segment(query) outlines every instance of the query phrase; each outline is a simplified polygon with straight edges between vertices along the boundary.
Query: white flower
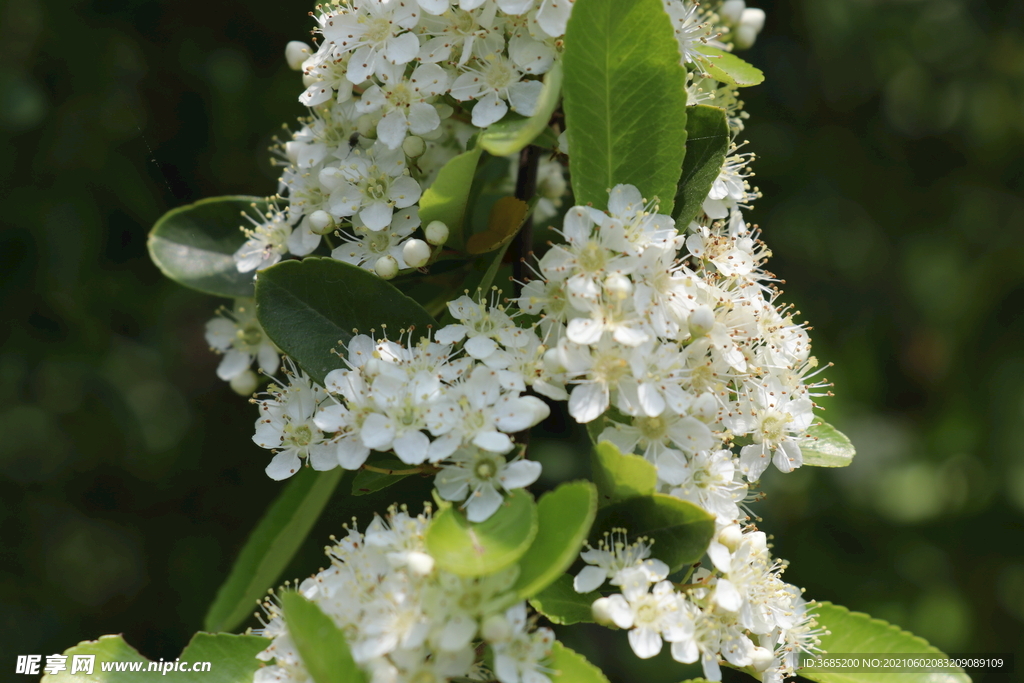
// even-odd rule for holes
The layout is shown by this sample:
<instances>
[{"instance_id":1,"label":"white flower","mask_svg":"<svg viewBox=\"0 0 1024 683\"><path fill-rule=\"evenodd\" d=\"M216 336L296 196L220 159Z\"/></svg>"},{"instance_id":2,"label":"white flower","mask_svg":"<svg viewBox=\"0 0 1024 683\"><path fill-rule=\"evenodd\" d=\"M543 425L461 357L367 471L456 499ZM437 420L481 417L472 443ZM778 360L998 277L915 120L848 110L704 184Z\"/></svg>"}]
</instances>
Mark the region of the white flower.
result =
<instances>
[{"instance_id":1,"label":"white flower","mask_svg":"<svg viewBox=\"0 0 1024 683\"><path fill-rule=\"evenodd\" d=\"M692 502L716 515L721 522L731 522L740 516L738 504L746 495L746 486L737 480L738 469L731 452L726 450L712 451L704 450L687 457L681 453L669 450L662 453L657 461L659 479L672 486L671 495Z\"/></svg>"},{"instance_id":2,"label":"white flower","mask_svg":"<svg viewBox=\"0 0 1024 683\"><path fill-rule=\"evenodd\" d=\"M363 0L353 11L342 6L334 13L325 14L322 20L322 32L326 40L334 46L337 53L341 54L351 52L348 63L347 78L357 86L385 68L388 63L395 65L407 64L416 57L419 50L419 40L415 33L402 31L415 26L419 18L418 3L399 0Z\"/></svg>"},{"instance_id":3,"label":"white flower","mask_svg":"<svg viewBox=\"0 0 1024 683\"><path fill-rule=\"evenodd\" d=\"M416 135L424 135L437 129L440 124L440 118L432 102L435 97L447 91L449 80L447 73L435 64L424 64L416 68L407 79L404 75L404 67L392 67L385 69L384 85L374 84L365 90L355 108L362 113L374 112L382 109L385 113L377 125L377 138L393 150L401 146L409 131Z\"/></svg>"},{"instance_id":4,"label":"white flower","mask_svg":"<svg viewBox=\"0 0 1024 683\"><path fill-rule=\"evenodd\" d=\"M390 225L384 230L375 231L364 227L354 227L351 235L341 233L345 241L333 250L331 256L336 259L361 267L367 270L372 270L377 260L384 256L392 256L403 270L407 265L404 259L404 245L420 223L415 207L398 211L393 214Z\"/></svg>"},{"instance_id":5,"label":"white flower","mask_svg":"<svg viewBox=\"0 0 1024 683\"><path fill-rule=\"evenodd\" d=\"M253 441L262 448L273 449L276 454L266 469L267 475L276 480L282 480L295 474L301 466L301 459L306 458L319 469L330 469L337 461L333 446L325 441L322 433L312 419L320 402L326 399L326 394L321 387L315 385L303 371L296 371L291 364L288 370L290 381L286 387L271 385L268 398L260 401L260 416L256 423Z\"/></svg>"},{"instance_id":6,"label":"white flower","mask_svg":"<svg viewBox=\"0 0 1024 683\"><path fill-rule=\"evenodd\" d=\"M260 215L255 203L251 207L257 211L257 218L253 218L248 212L242 214L253 227L242 229L247 238L245 243L237 249L233 257L235 261L238 272L243 273L267 268L279 262L282 256L287 253L292 233L292 226L287 213L272 205L264 214Z\"/></svg>"},{"instance_id":7,"label":"white flower","mask_svg":"<svg viewBox=\"0 0 1024 683\"><path fill-rule=\"evenodd\" d=\"M653 463L657 462L659 457L667 452L675 453L682 457L674 448L690 453L711 448L714 442L712 432L706 424L691 416L681 416L665 413L656 417L641 416L633 418L632 424L613 423L600 434L599 439L611 441L624 453L632 453L637 450L648 460Z\"/></svg>"},{"instance_id":8,"label":"white flower","mask_svg":"<svg viewBox=\"0 0 1024 683\"><path fill-rule=\"evenodd\" d=\"M574 589L579 593L591 592L602 586L607 579L614 585L621 585L628 572L639 568L651 583L663 580L668 576L669 568L664 562L650 557L651 544L645 537L629 543L625 529L615 529L600 540L597 548L590 546L579 555L588 565L581 570L574 579Z\"/></svg>"},{"instance_id":9,"label":"white flower","mask_svg":"<svg viewBox=\"0 0 1024 683\"><path fill-rule=\"evenodd\" d=\"M501 630L506 631L505 637L490 642L494 657L494 673L500 683L552 683L547 674L553 672L542 663L550 656L554 639L554 632L546 628L539 628L532 632L528 631L526 604L521 602L508 609L503 617L496 617L507 622Z\"/></svg>"},{"instance_id":10,"label":"white flower","mask_svg":"<svg viewBox=\"0 0 1024 683\"><path fill-rule=\"evenodd\" d=\"M709 31L707 25L701 22L698 3L688 0L663 0L663 4L672 22L675 35L679 49L682 64L699 62L703 57L699 51L700 47L708 42Z\"/></svg>"},{"instance_id":11,"label":"white flower","mask_svg":"<svg viewBox=\"0 0 1024 683\"><path fill-rule=\"evenodd\" d=\"M394 210L410 207L419 200L421 192L419 184L408 175L403 151L399 149L390 150L383 142L377 142L368 150L355 149L342 163L340 167L328 167L319 173L319 181L330 194L330 213L337 217L357 216L369 230L376 231L382 230L391 224Z\"/></svg>"},{"instance_id":12,"label":"white flower","mask_svg":"<svg viewBox=\"0 0 1024 683\"><path fill-rule=\"evenodd\" d=\"M489 126L502 118L511 106L514 111L525 116L533 115L543 84L539 81L522 81L525 69L510 59L493 52L473 66L465 67L466 71L455 80L451 88L451 95L459 101L477 100L472 112L472 125L483 128Z\"/></svg>"},{"instance_id":13,"label":"white flower","mask_svg":"<svg viewBox=\"0 0 1024 683\"><path fill-rule=\"evenodd\" d=\"M277 348L265 334L256 317L255 301L248 299L237 299L231 312L221 309L216 317L207 322L205 335L206 340L215 351L225 354L217 369L218 377L226 381L230 381L247 371L255 358L264 374L272 375L278 370L280 360Z\"/></svg>"},{"instance_id":14,"label":"white flower","mask_svg":"<svg viewBox=\"0 0 1024 683\"><path fill-rule=\"evenodd\" d=\"M470 521L479 522L488 519L501 505L503 498L499 490L509 491L528 486L536 481L541 471L541 463L517 458L508 463L502 455L476 448L465 448L456 451L435 478L435 484L441 497L447 500L458 502L469 499L463 506Z\"/></svg>"},{"instance_id":15,"label":"white flower","mask_svg":"<svg viewBox=\"0 0 1024 683\"><path fill-rule=\"evenodd\" d=\"M464 295L448 303L449 312L460 323L445 326L436 333L435 338L441 343L452 344L465 340L464 348L469 355L478 360L485 360L498 349L498 343L508 348L521 348L528 344L531 336L529 332L518 327L501 306L488 306L473 300L468 296Z\"/></svg>"},{"instance_id":16,"label":"white flower","mask_svg":"<svg viewBox=\"0 0 1024 683\"><path fill-rule=\"evenodd\" d=\"M640 568L622 572L622 593L609 596L605 604L609 617L619 628L630 629L628 640L635 654L642 659L652 658L662 650L662 638L671 641L683 637L687 630L687 622L679 616L684 603L669 581L659 581L649 593L650 583L646 575Z\"/></svg>"}]
</instances>

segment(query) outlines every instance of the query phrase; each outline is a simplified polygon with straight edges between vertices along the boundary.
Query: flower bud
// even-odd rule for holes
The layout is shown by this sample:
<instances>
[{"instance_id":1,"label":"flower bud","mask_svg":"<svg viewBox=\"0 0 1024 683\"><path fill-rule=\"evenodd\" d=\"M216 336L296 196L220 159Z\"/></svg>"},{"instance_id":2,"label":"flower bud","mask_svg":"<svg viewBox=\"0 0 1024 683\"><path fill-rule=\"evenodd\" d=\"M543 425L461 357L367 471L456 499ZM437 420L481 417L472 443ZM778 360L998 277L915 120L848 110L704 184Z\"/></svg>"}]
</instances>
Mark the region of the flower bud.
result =
<instances>
[{"instance_id":1,"label":"flower bud","mask_svg":"<svg viewBox=\"0 0 1024 683\"><path fill-rule=\"evenodd\" d=\"M731 524L723 529L719 534L717 541L723 545L731 551L735 551L742 540L742 531L738 524Z\"/></svg>"},{"instance_id":2,"label":"flower bud","mask_svg":"<svg viewBox=\"0 0 1024 683\"><path fill-rule=\"evenodd\" d=\"M775 659L773 652L763 647L755 646L751 653L751 667L756 671L761 672L766 670L771 666Z\"/></svg>"},{"instance_id":3,"label":"flower bud","mask_svg":"<svg viewBox=\"0 0 1024 683\"><path fill-rule=\"evenodd\" d=\"M604 289L613 299L624 300L633 294L633 285L629 278L621 274L610 274L604 281Z\"/></svg>"},{"instance_id":4,"label":"flower bud","mask_svg":"<svg viewBox=\"0 0 1024 683\"><path fill-rule=\"evenodd\" d=\"M402 255L408 266L414 268L418 268L424 266L429 261L431 253L430 246L424 241L417 239L409 239L403 246Z\"/></svg>"},{"instance_id":5,"label":"flower bud","mask_svg":"<svg viewBox=\"0 0 1024 683\"><path fill-rule=\"evenodd\" d=\"M318 210L309 215L309 222L312 230L315 234L322 235L330 233L335 226L333 218L326 211Z\"/></svg>"},{"instance_id":6,"label":"flower bud","mask_svg":"<svg viewBox=\"0 0 1024 683\"><path fill-rule=\"evenodd\" d=\"M393 278L397 275L399 268L398 261L393 257L389 255L381 257L377 260L374 266L374 270L378 276L385 280L389 280Z\"/></svg>"},{"instance_id":7,"label":"flower bud","mask_svg":"<svg viewBox=\"0 0 1024 683\"><path fill-rule=\"evenodd\" d=\"M238 394L242 396L251 396L258 386L258 378L255 372L250 369L246 370L232 378L229 383L230 387Z\"/></svg>"},{"instance_id":8,"label":"flower bud","mask_svg":"<svg viewBox=\"0 0 1024 683\"><path fill-rule=\"evenodd\" d=\"M425 143L422 137L415 136L407 136L402 144L403 151L409 158L416 158L422 155L425 151Z\"/></svg>"},{"instance_id":9,"label":"flower bud","mask_svg":"<svg viewBox=\"0 0 1024 683\"><path fill-rule=\"evenodd\" d=\"M424 230L427 242L436 246L442 245L447 241L449 234L449 230L446 224L436 220L429 223Z\"/></svg>"},{"instance_id":10,"label":"flower bud","mask_svg":"<svg viewBox=\"0 0 1024 683\"><path fill-rule=\"evenodd\" d=\"M286 45L285 52L285 58L291 70L300 71L304 62L310 55L312 51L309 45L300 41L291 41Z\"/></svg>"},{"instance_id":11,"label":"flower bud","mask_svg":"<svg viewBox=\"0 0 1024 683\"><path fill-rule=\"evenodd\" d=\"M694 310L690 315L688 321L689 331L693 337L701 337L707 335L711 330L715 323L715 317L711 308L706 305L701 305Z\"/></svg>"},{"instance_id":12,"label":"flower bud","mask_svg":"<svg viewBox=\"0 0 1024 683\"><path fill-rule=\"evenodd\" d=\"M716 12L726 23L735 25L740 23L742 14L746 8L745 0L726 0Z\"/></svg>"},{"instance_id":13,"label":"flower bud","mask_svg":"<svg viewBox=\"0 0 1024 683\"><path fill-rule=\"evenodd\" d=\"M594 601L592 605L592 615L596 623L608 627L615 627L616 625L611 615L610 600L605 596Z\"/></svg>"},{"instance_id":14,"label":"flower bud","mask_svg":"<svg viewBox=\"0 0 1024 683\"><path fill-rule=\"evenodd\" d=\"M486 618L481 626L481 634L485 641L492 643L504 641L508 639L512 634L512 628L507 619L502 614L495 614Z\"/></svg>"}]
</instances>

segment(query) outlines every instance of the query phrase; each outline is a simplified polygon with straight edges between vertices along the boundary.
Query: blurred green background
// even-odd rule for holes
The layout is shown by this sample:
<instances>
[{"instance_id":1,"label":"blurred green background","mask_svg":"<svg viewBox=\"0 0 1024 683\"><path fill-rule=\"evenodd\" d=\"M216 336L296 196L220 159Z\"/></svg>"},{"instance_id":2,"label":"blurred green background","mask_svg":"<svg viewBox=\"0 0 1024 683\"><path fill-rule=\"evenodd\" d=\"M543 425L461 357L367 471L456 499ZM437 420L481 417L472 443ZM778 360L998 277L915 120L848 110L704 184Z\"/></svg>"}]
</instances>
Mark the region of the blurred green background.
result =
<instances>
[{"instance_id":1,"label":"blurred green background","mask_svg":"<svg viewBox=\"0 0 1024 683\"><path fill-rule=\"evenodd\" d=\"M219 302L164 281L148 259L144 243L149 226L167 209L213 194L268 194L276 188L266 146L282 124L300 116L298 77L282 61L285 42L309 35L305 3L223 0L180 2L94 0L45 5L39 0L9 0L0 7L0 397L0 671L13 671L14 654L59 652L80 640L118 631L149 657L174 657L195 629L240 545L280 486L263 476L266 454L250 442L254 410L217 379L201 328ZM828 419L852 437L860 453L850 469L766 475L767 500L755 506L780 555L793 563L786 576L814 596L897 622L952 652L1015 652L1024 667L1024 344L1024 198L1024 4L959 0L786 0L767 4L767 29L747 57L769 76L766 85L743 92L752 118L746 130L763 198L751 216L776 254L770 267L786 281L786 295L813 324L816 355L837 365L826 373L838 395L825 403ZM604 644L607 636L586 631L573 642L622 682L638 679L669 682L685 677L661 659L641 664ZM555 416L534 448L549 484L584 468L584 449L569 440L579 430ZM392 489L371 500L338 497L289 571L299 577L321 566L321 546L360 505L380 508L402 491Z\"/></svg>"}]
</instances>

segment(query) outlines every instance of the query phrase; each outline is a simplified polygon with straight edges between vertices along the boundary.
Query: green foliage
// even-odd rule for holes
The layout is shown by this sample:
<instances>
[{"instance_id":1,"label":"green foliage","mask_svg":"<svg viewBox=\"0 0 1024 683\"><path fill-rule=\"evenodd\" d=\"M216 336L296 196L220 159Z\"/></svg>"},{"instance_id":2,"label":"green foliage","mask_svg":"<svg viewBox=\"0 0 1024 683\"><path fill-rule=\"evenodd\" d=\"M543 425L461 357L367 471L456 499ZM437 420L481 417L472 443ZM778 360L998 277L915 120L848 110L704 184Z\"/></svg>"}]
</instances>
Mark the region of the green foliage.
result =
<instances>
[{"instance_id":1,"label":"green foliage","mask_svg":"<svg viewBox=\"0 0 1024 683\"><path fill-rule=\"evenodd\" d=\"M844 467L851 464L856 452L852 442L842 433L826 422L822 422L811 427L808 431L809 435L817 440L812 444L800 446L803 457L803 464L822 467Z\"/></svg>"},{"instance_id":2,"label":"green foliage","mask_svg":"<svg viewBox=\"0 0 1024 683\"><path fill-rule=\"evenodd\" d=\"M479 139L479 147L496 156L506 156L520 151L532 142L547 128L549 120L558 106L563 78L562 64L557 61L544 76L544 87L539 97L535 113L529 117L519 117L509 114L482 132Z\"/></svg>"},{"instance_id":3,"label":"green foliage","mask_svg":"<svg viewBox=\"0 0 1024 683\"><path fill-rule=\"evenodd\" d=\"M314 683L364 683L365 676L353 659L343 632L334 623L318 606L295 591L285 591L279 595L289 633Z\"/></svg>"},{"instance_id":4,"label":"green foliage","mask_svg":"<svg viewBox=\"0 0 1024 683\"><path fill-rule=\"evenodd\" d=\"M831 654L917 654L937 656L944 656L942 652L923 639L882 620L873 618L866 614L853 612L844 607L825 602L817 605L813 608L819 622L830 633L822 637L822 649ZM873 683L883 679L888 683L970 683L970 677L961 671L946 673L911 673L845 672L821 670L805 667L798 672L802 678L819 683Z\"/></svg>"},{"instance_id":5,"label":"green foliage","mask_svg":"<svg viewBox=\"0 0 1024 683\"><path fill-rule=\"evenodd\" d=\"M708 74L713 78L724 83L738 87L747 87L757 85L764 81L763 72L735 55L717 48L706 46L702 46L697 50L703 54L702 65Z\"/></svg>"},{"instance_id":6,"label":"green foliage","mask_svg":"<svg viewBox=\"0 0 1024 683\"><path fill-rule=\"evenodd\" d=\"M292 477L251 534L204 618L204 627L211 631L226 631L234 629L252 614L255 605L275 583L306 538L344 474L340 468L323 473L304 469Z\"/></svg>"},{"instance_id":7,"label":"green foliage","mask_svg":"<svg viewBox=\"0 0 1024 683\"><path fill-rule=\"evenodd\" d=\"M331 351L352 339L356 331L369 334L374 329L379 336L386 330L392 339L397 339L401 331L416 327L418 336L424 334L435 321L420 305L374 274L337 260L324 258L307 258L301 261L283 262L260 273L256 286L257 316L264 329L277 346L300 365L313 379L322 384L329 371L342 366L341 358Z\"/></svg>"},{"instance_id":8,"label":"green foliage","mask_svg":"<svg viewBox=\"0 0 1024 683\"><path fill-rule=\"evenodd\" d=\"M479 576L496 572L516 562L528 550L538 531L538 519L537 506L529 493L519 488L508 495L499 509L485 521L477 523L471 522L453 506L447 506L435 515L426 533L425 542L429 553L441 569L464 576Z\"/></svg>"},{"instance_id":9,"label":"green foliage","mask_svg":"<svg viewBox=\"0 0 1024 683\"><path fill-rule=\"evenodd\" d=\"M675 207L672 213L681 231L685 229L702 208L702 204L722 168L730 146L730 134L725 110L709 105L688 106L687 123L686 154L683 161L682 173L675 198Z\"/></svg>"},{"instance_id":10,"label":"green foliage","mask_svg":"<svg viewBox=\"0 0 1024 683\"><path fill-rule=\"evenodd\" d=\"M530 600L530 605L553 623L563 625L569 625L577 623L593 623L591 607L594 601L602 596L597 591L581 594L576 592L573 586L573 577L567 574L562 574L557 580L540 592Z\"/></svg>"},{"instance_id":11,"label":"green foliage","mask_svg":"<svg viewBox=\"0 0 1024 683\"><path fill-rule=\"evenodd\" d=\"M654 494L657 480L657 468L641 456L633 454L622 454L616 446L608 441L602 441L593 448L592 455L593 478L597 486L599 504L603 506L626 499Z\"/></svg>"},{"instance_id":12,"label":"green foliage","mask_svg":"<svg viewBox=\"0 0 1024 683\"><path fill-rule=\"evenodd\" d=\"M607 677L595 666L588 661L581 655L556 641L553 645L553 651L549 665L553 672L550 676L553 683L608 683Z\"/></svg>"},{"instance_id":13,"label":"green foliage","mask_svg":"<svg viewBox=\"0 0 1024 683\"><path fill-rule=\"evenodd\" d=\"M210 670L205 672L162 671L162 670L146 671L150 661L125 642L121 635L105 635L94 641L85 641L63 652L68 657L67 668L60 673L43 675L43 683L155 683L159 681L169 681L183 683L200 679L212 683L251 683L254 673L262 664L254 656L267 647L269 641L261 637L221 633L213 634L200 632L194 636L178 658L183 662L211 662ZM70 674L73 655L95 655L95 661L92 675L81 672ZM106 662L143 663L143 671L102 671L101 665Z\"/></svg>"},{"instance_id":14,"label":"green foliage","mask_svg":"<svg viewBox=\"0 0 1024 683\"><path fill-rule=\"evenodd\" d=\"M646 199L660 198L663 213L671 212L685 152L686 116L685 71L679 62L678 48L670 21L658 0L577 0L567 27L563 60L565 73L564 104L569 140L571 177L576 203L606 206L607 190L622 182L636 185Z\"/></svg>"},{"instance_id":15,"label":"green foliage","mask_svg":"<svg viewBox=\"0 0 1024 683\"><path fill-rule=\"evenodd\" d=\"M714 533L715 521L714 516L693 503L663 494L656 494L631 498L600 508L591 535L591 542L596 544L604 532L617 528L625 528L632 538L645 536L656 542L652 554L666 563L673 572L688 564L695 562L703 556Z\"/></svg>"},{"instance_id":16,"label":"green foliage","mask_svg":"<svg viewBox=\"0 0 1024 683\"><path fill-rule=\"evenodd\" d=\"M594 485L584 480L560 485L557 489L542 496L537 507L538 531L531 545L520 560L520 571L513 589L518 600L536 595L559 577L575 560L595 519L597 507L597 494Z\"/></svg>"},{"instance_id":17,"label":"green foliage","mask_svg":"<svg viewBox=\"0 0 1024 683\"><path fill-rule=\"evenodd\" d=\"M461 249L465 247L465 239L463 229L464 219L474 177L483 149L478 146L451 159L441 169L436 179L423 193L420 200L418 214L423 227L438 219L449 227L448 245Z\"/></svg>"},{"instance_id":18,"label":"green foliage","mask_svg":"<svg viewBox=\"0 0 1024 683\"><path fill-rule=\"evenodd\" d=\"M151 260L167 277L187 287L213 295L234 298L251 297L253 292L253 273L238 273L233 254L246 242L240 227L246 222L240 214L266 210L267 202L264 198L243 196L210 197L169 211L158 220L149 234L148 247Z\"/></svg>"}]
</instances>

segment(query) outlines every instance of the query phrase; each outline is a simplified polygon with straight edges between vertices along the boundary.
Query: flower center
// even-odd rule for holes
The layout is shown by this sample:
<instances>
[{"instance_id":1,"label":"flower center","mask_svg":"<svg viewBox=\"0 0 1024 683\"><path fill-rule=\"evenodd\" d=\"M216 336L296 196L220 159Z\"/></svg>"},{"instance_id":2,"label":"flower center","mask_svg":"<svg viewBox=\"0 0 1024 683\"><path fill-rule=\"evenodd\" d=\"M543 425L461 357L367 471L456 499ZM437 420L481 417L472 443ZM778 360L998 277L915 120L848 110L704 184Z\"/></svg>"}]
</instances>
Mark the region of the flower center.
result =
<instances>
[{"instance_id":1,"label":"flower center","mask_svg":"<svg viewBox=\"0 0 1024 683\"><path fill-rule=\"evenodd\" d=\"M776 411L771 411L763 417L761 424L761 437L764 442L776 443L784 439L786 432L785 426L788 421L788 417Z\"/></svg>"},{"instance_id":2,"label":"flower center","mask_svg":"<svg viewBox=\"0 0 1024 683\"><path fill-rule=\"evenodd\" d=\"M297 425L289 424L284 427L285 439L292 445L298 447L304 447L309 445L313 439L313 434L308 425L303 424Z\"/></svg>"},{"instance_id":3,"label":"flower center","mask_svg":"<svg viewBox=\"0 0 1024 683\"><path fill-rule=\"evenodd\" d=\"M591 273L597 273L603 271L607 262L607 252L599 245L591 241L581 250L578 261L580 268L586 272Z\"/></svg>"},{"instance_id":4,"label":"flower center","mask_svg":"<svg viewBox=\"0 0 1024 683\"><path fill-rule=\"evenodd\" d=\"M640 603L635 611L634 624L638 626L648 626L656 622L659 616L659 610L654 600L653 596L648 595L640 597Z\"/></svg>"},{"instance_id":5,"label":"flower center","mask_svg":"<svg viewBox=\"0 0 1024 683\"><path fill-rule=\"evenodd\" d=\"M501 59L495 59L486 66L483 74L484 80L489 88L496 90L503 90L513 83L518 80L514 71L507 62Z\"/></svg>"},{"instance_id":6,"label":"flower center","mask_svg":"<svg viewBox=\"0 0 1024 683\"><path fill-rule=\"evenodd\" d=\"M237 331L237 336L238 344L247 349L245 350L258 348L262 341L263 335L258 325L254 322Z\"/></svg>"},{"instance_id":7,"label":"flower center","mask_svg":"<svg viewBox=\"0 0 1024 683\"><path fill-rule=\"evenodd\" d=\"M368 20L364 37L367 43L379 45L392 35L392 28L391 23L385 15L380 17L374 17Z\"/></svg>"},{"instance_id":8,"label":"flower center","mask_svg":"<svg viewBox=\"0 0 1024 683\"><path fill-rule=\"evenodd\" d=\"M498 464L492 459L488 458L479 460L474 467L474 474L478 479L486 481L495 476L498 470Z\"/></svg>"},{"instance_id":9,"label":"flower center","mask_svg":"<svg viewBox=\"0 0 1024 683\"><path fill-rule=\"evenodd\" d=\"M635 423L641 434L647 441L660 441L664 437L667 425L665 420L660 417L642 417L636 419Z\"/></svg>"}]
</instances>

